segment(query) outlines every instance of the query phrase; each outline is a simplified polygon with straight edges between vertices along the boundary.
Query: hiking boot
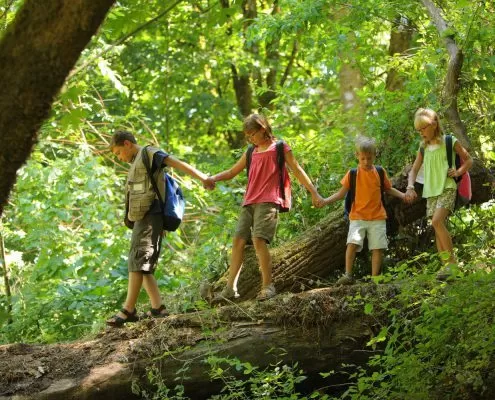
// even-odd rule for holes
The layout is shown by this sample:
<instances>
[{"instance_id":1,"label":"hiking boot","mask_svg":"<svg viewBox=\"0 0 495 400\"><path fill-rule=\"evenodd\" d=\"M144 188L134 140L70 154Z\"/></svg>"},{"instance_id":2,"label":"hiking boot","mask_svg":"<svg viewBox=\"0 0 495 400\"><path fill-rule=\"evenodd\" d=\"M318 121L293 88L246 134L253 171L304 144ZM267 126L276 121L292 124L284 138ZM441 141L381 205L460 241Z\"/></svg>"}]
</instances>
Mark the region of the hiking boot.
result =
<instances>
[{"instance_id":1,"label":"hiking boot","mask_svg":"<svg viewBox=\"0 0 495 400\"><path fill-rule=\"evenodd\" d=\"M260 292L257 296L256 299L259 300L266 300L271 298L275 296L276 294L276 290L273 284L271 284L262 288Z\"/></svg>"},{"instance_id":2,"label":"hiking boot","mask_svg":"<svg viewBox=\"0 0 495 400\"><path fill-rule=\"evenodd\" d=\"M440 270L439 270L436 276L436 279L440 281L446 281L453 277L450 267L446 267Z\"/></svg>"},{"instance_id":3,"label":"hiking boot","mask_svg":"<svg viewBox=\"0 0 495 400\"><path fill-rule=\"evenodd\" d=\"M355 282L354 278L346 273L342 277L337 280L336 284L339 285L351 285L355 283Z\"/></svg>"}]
</instances>

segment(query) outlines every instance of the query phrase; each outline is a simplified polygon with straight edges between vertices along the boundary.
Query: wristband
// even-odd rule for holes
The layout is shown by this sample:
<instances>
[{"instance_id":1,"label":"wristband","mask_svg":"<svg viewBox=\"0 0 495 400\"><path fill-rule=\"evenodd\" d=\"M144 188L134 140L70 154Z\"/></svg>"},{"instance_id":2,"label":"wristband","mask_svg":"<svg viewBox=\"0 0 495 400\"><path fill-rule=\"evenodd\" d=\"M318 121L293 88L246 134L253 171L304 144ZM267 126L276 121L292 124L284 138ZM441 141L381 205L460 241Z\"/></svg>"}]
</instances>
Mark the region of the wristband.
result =
<instances>
[{"instance_id":1,"label":"wristband","mask_svg":"<svg viewBox=\"0 0 495 400\"><path fill-rule=\"evenodd\" d=\"M415 190L415 187L412 185L408 185L406 188L406 190L410 190L411 188L411 190Z\"/></svg>"}]
</instances>

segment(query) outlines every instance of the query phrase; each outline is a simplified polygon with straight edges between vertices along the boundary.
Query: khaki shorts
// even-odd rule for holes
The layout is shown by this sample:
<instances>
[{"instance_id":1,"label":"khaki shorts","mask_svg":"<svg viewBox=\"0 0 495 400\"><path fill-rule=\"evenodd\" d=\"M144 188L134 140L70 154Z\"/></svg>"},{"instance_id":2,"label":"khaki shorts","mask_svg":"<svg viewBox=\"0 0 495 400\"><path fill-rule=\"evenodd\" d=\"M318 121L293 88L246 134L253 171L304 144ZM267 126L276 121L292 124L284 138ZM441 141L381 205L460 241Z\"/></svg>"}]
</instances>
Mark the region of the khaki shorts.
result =
<instances>
[{"instance_id":1,"label":"khaki shorts","mask_svg":"<svg viewBox=\"0 0 495 400\"><path fill-rule=\"evenodd\" d=\"M161 247L163 222L161 214L146 214L142 219L135 222L132 232L131 245L128 258L128 272L142 272L148 274L152 274L156 267Z\"/></svg>"},{"instance_id":2,"label":"khaki shorts","mask_svg":"<svg viewBox=\"0 0 495 400\"><path fill-rule=\"evenodd\" d=\"M260 203L243 206L240 214L236 230L234 235L249 241L252 237L265 239L267 243L271 242L275 234L278 221L278 205L271 203Z\"/></svg>"},{"instance_id":3,"label":"khaki shorts","mask_svg":"<svg viewBox=\"0 0 495 400\"><path fill-rule=\"evenodd\" d=\"M441 195L427 198L427 215L430 219L432 217L436 209L443 208L448 210L452 213L454 210L457 194L457 189L445 189Z\"/></svg>"},{"instance_id":4,"label":"khaki shorts","mask_svg":"<svg viewBox=\"0 0 495 400\"><path fill-rule=\"evenodd\" d=\"M347 240L347 244L353 243L358 246L357 251L359 252L362 250L365 237L368 237L368 250L381 249L388 249L388 242L386 234L386 220L376 220L372 221L358 220L350 220L349 229Z\"/></svg>"}]
</instances>

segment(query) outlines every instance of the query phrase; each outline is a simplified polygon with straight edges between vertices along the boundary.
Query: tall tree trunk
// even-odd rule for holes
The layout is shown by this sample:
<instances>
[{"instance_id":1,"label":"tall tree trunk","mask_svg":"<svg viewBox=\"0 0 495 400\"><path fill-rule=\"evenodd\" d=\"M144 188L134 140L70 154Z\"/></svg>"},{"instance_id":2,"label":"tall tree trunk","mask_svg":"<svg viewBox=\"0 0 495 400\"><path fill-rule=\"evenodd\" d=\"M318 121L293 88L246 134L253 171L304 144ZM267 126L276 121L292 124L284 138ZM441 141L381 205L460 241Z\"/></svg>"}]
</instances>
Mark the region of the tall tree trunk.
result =
<instances>
[{"instance_id":1,"label":"tall tree trunk","mask_svg":"<svg viewBox=\"0 0 495 400\"><path fill-rule=\"evenodd\" d=\"M411 43L413 31L412 29L410 20L402 16L397 16L391 30L389 49L389 56L392 58L400 58L404 56L411 47ZM404 83L404 79L398 72L396 68L392 68L387 72L386 87L387 91L397 91L402 89Z\"/></svg>"},{"instance_id":2,"label":"tall tree trunk","mask_svg":"<svg viewBox=\"0 0 495 400\"><path fill-rule=\"evenodd\" d=\"M0 169L2 176L0 183L0 216L16 179L16 172L27 160L37 139L38 131L42 123L48 116L54 99L83 50L102 22L115 0L26 0L0 42L0 118Z\"/></svg>"},{"instance_id":3,"label":"tall tree trunk","mask_svg":"<svg viewBox=\"0 0 495 400\"><path fill-rule=\"evenodd\" d=\"M440 37L444 37L444 42L450 57L447 69L447 73L444 84L443 96L442 101L446 108L445 114L453 132L457 138L461 141L462 145L469 150L471 146L465 126L460 118L458 109L457 96L461 85L460 78L464 56L462 52L458 47L452 35L447 34L448 25L442 16L441 12L431 0L421 0L427 11L431 19L436 27Z\"/></svg>"},{"instance_id":4,"label":"tall tree trunk","mask_svg":"<svg viewBox=\"0 0 495 400\"><path fill-rule=\"evenodd\" d=\"M354 139L359 134L364 131L365 110L365 106L357 94L357 91L363 87L363 81L361 71L359 67L359 51L357 46L355 33L351 31L346 36L345 45L339 50L341 63L339 74L340 100L343 113L342 117L343 128L348 137L344 141L343 146L353 145ZM340 7L335 12L335 19L346 19L350 11L348 7Z\"/></svg>"},{"instance_id":5,"label":"tall tree trunk","mask_svg":"<svg viewBox=\"0 0 495 400\"><path fill-rule=\"evenodd\" d=\"M7 321L9 324L12 323L12 300L10 284L9 277L9 270L6 258L3 230L2 218L0 216L0 262L2 266L4 281L5 294L7 302L7 315L8 313Z\"/></svg>"}]
</instances>

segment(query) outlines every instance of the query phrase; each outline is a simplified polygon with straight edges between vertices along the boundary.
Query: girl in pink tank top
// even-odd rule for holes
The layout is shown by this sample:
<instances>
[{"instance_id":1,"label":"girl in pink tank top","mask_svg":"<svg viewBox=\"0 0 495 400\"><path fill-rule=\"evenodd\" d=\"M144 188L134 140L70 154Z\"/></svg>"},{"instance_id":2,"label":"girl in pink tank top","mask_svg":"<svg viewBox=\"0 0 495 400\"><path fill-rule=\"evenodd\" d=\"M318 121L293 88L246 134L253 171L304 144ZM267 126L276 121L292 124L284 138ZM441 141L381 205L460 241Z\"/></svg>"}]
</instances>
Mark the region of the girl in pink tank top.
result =
<instances>
[{"instance_id":1,"label":"girl in pink tank top","mask_svg":"<svg viewBox=\"0 0 495 400\"><path fill-rule=\"evenodd\" d=\"M277 160L276 138L268 121L264 116L257 114L252 114L244 119L243 130L246 138L254 147L251 156L247 186L236 231L234 235L228 280L225 288L213 301L219 301L238 297L237 288L233 286L242 265L245 245L252 240L260 266L262 281L261 290L256 299L263 300L273 297L276 293L272 280L272 261L268 246L274 235L276 230L279 209L289 209L291 200L290 189L290 181L286 166L289 167L300 183L304 185L311 194L313 205L320 208L323 204L323 199L319 194L310 179L294 157L290 148L285 142L283 148L285 164L282 170L283 192L281 188L281 179L280 170ZM247 151L230 169L208 178L208 184L212 185L216 182L232 179L247 167Z\"/></svg>"}]
</instances>

